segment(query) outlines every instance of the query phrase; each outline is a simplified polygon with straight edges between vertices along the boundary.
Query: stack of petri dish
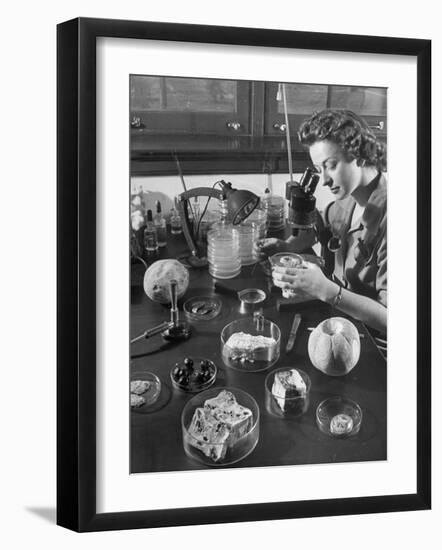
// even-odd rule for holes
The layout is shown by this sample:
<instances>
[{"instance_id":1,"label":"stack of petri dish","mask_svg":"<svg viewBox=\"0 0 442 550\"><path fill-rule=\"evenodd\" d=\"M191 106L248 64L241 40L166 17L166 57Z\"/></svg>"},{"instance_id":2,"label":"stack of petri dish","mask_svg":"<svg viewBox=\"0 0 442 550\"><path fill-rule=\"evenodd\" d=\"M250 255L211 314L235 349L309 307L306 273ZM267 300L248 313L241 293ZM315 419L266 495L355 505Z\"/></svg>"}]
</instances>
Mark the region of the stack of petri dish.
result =
<instances>
[{"instance_id":1,"label":"stack of petri dish","mask_svg":"<svg viewBox=\"0 0 442 550\"><path fill-rule=\"evenodd\" d=\"M245 266L255 264L258 260L258 253L256 247L254 246L259 237L259 229L258 225L247 220L238 225L237 227L239 235L239 252L242 266Z\"/></svg>"},{"instance_id":2,"label":"stack of petri dish","mask_svg":"<svg viewBox=\"0 0 442 550\"><path fill-rule=\"evenodd\" d=\"M247 222L252 222L257 224L258 228L258 239L262 239L266 237L267 229L267 214L265 210L260 208L256 208L250 215L247 219Z\"/></svg>"},{"instance_id":3,"label":"stack of petri dish","mask_svg":"<svg viewBox=\"0 0 442 550\"><path fill-rule=\"evenodd\" d=\"M208 245L207 254L209 265L209 272L214 278L227 279L237 276L241 270L241 261L239 251L239 234L237 229L232 225L227 224L221 225L217 224L216 228L209 231L207 235Z\"/></svg>"},{"instance_id":4,"label":"stack of petri dish","mask_svg":"<svg viewBox=\"0 0 442 550\"><path fill-rule=\"evenodd\" d=\"M221 218L221 212L214 210L208 210L205 214L200 224L199 233L199 239L203 244L207 245L207 235L210 230L215 226L219 225Z\"/></svg>"},{"instance_id":5,"label":"stack of petri dish","mask_svg":"<svg viewBox=\"0 0 442 550\"><path fill-rule=\"evenodd\" d=\"M285 202L282 196L272 195L267 199L266 208L267 206L267 223L268 231L279 231L285 227Z\"/></svg>"}]
</instances>

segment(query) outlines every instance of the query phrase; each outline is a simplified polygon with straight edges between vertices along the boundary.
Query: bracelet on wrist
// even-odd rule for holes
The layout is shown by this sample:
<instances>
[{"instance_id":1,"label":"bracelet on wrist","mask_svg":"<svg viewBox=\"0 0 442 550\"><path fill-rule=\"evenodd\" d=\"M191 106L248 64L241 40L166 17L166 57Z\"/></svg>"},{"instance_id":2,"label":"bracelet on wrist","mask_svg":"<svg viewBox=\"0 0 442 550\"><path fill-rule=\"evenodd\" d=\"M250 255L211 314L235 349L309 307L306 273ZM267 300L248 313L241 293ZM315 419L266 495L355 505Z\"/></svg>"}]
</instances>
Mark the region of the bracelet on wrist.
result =
<instances>
[{"instance_id":1,"label":"bracelet on wrist","mask_svg":"<svg viewBox=\"0 0 442 550\"><path fill-rule=\"evenodd\" d=\"M339 288L337 293L332 299L329 303L334 307L338 307L342 299L342 286L339 284L337 283Z\"/></svg>"}]
</instances>

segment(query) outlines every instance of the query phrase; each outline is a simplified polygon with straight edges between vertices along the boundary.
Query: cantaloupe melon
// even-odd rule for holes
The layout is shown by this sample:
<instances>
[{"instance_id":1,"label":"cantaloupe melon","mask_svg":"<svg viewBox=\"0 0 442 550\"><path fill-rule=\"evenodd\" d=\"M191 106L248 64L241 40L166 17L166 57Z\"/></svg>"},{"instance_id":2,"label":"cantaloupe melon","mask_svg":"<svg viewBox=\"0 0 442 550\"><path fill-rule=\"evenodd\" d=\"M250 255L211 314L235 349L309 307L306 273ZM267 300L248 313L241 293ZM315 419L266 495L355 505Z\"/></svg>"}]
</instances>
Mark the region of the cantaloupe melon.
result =
<instances>
[{"instance_id":1,"label":"cantaloupe melon","mask_svg":"<svg viewBox=\"0 0 442 550\"><path fill-rule=\"evenodd\" d=\"M308 345L308 351L310 359L314 366L326 374L333 376L345 375L355 367L360 357L360 339L358 331L352 322L344 318L338 317L333 317L321 322L312 332L309 338Z\"/></svg>"},{"instance_id":2,"label":"cantaloupe melon","mask_svg":"<svg viewBox=\"0 0 442 550\"><path fill-rule=\"evenodd\" d=\"M189 285L189 274L187 268L177 260L170 259L164 260L157 260L145 271L143 286L145 292L150 299L156 302L163 303L170 303L171 299L170 294L170 281L174 278L177 282L177 297L179 298L184 295Z\"/></svg>"}]
</instances>

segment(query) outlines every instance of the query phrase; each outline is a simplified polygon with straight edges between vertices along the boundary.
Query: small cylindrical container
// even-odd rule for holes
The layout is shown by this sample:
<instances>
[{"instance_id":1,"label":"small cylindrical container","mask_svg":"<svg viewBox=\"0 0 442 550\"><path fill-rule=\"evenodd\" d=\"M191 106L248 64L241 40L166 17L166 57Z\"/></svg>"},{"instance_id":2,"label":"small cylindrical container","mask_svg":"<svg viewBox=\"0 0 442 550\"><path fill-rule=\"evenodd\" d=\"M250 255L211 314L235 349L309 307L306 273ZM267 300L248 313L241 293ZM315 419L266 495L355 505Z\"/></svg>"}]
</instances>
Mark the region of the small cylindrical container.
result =
<instances>
[{"instance_id":1,"label":"small cylindrical container","mask_svg":"<svg viewBox=\"0 0 442 550\"><path fill-rule=\"evenodd\" d=\"M239 236L238 232L232 225L226 224L210 231L207 236L208 245L207 252L207 256L209 264L209 272L214 278L227 279L237 276L241 270L241 261L239 251Z\"/></svg>"},{"instance_id":2,"label":"small cylindrical container","mask_svg":"<svg viewBox=\"0 0 442 550\"><path fill-rule=\"evenodd\" d=\"M276 416L283 417L295 417L300 416L307 412L309 406L311 382L309 376L303 371L299 369L292 369L289 367L283 367L269 373L266 378L265 383L265 398L266 408L268 412Z\"/></svg>"},{"instance_id":3,"label":"small cylindrical container","mask_svg":"<svg viewBox=\"0 0 442 550\"><path fill-rule=\"evenodd\" d=\"M186 403L181 416L182 433L184 450L187 456L204 465L213 467L230 465L238 462L248 456L255 448L259 439L260 412L258 404L251 395L237 388L225 387L213 387L194 396ZM221 408L214 409L210 405L215 400L221 401ZM221 399L221 396L228 396L227 400ZM227 405L223 410L223 401ZM228 403L229 398L232 404Z\"/></svg>"},{"instance_id":4,"label":"small cylindrical container","mask_svg":"<svg viewBox=\"0 0 442 550\"><path fill-rule=\"evenodd\" d=\"M279 358L280 354L280 345L281 333L279 327L274 323L264 318L259 312L255 312L254 317L246 318L234 321L225 326L221 333L221 351L224 364L229 367L240 371L253 372L261 371L269 368L275 364Z\"/></svg>"},{"instance_id":5,"label":"small cylindrical container","mask_svg":"<svg viewBox=\"0 0 442 550\"><path fill-rule=\"evenodd\" d=\"M254 223L247 220L236 226L239 234L239 252L242 266L253 265L258 261L258 252L255 244L259 237L259 227Z\"/></svg>"},{"instance_id":6,"label":"small cylindrical container","mask_svg":"<svg viewBox=\"0 0 442 550\"><path fill-rule=\"evenodd\" d=\"M240 314L252 314L256 312L263 307L262 305L266 298L266 294L263 290L256 288L247 288L249 289L244 289L237 294L241 304L240 307Z\"/></svg>"}]
</instances>

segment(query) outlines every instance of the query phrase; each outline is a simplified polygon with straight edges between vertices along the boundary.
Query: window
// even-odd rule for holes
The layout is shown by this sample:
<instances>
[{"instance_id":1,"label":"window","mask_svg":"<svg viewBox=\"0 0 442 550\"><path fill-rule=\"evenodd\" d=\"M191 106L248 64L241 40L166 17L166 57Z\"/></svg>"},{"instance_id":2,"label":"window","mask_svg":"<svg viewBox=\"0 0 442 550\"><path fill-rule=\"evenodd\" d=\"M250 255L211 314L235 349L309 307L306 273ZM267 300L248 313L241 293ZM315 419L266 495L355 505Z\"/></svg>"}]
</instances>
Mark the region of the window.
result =
<instances>
[{"instance_id":1,"label":"window","mask_svg":"<svg viewBox=\"0 0 442 550\"><path fill-rule=\"evenodd\" d=\"M369 88L342 86L330 86L330 106L334 108L344 108L349 109L363 116L386 116L386 90L378 88Z\"/></svg>"},{"instance_id":2,"label":"window","mask_svg":"<svg viewBox=\"0 0 442 550\"><path fill-rule=\"evenodd\" d=\"M177 158L185 174L287 172L287 164L284 109L279 83L138 75L131 75L130 82L131 175L177 174ZM359 87L301 83L286 84L286 95L289 124L292 137L292 155L295 171L298 165L302 171L308 159L306 153L296 140L296 130L304 119L312 113L327 107L351 109L364 116L381 139L386 139L386 105L387 97L385 88Z\"/></svg>"}]
</instances>

